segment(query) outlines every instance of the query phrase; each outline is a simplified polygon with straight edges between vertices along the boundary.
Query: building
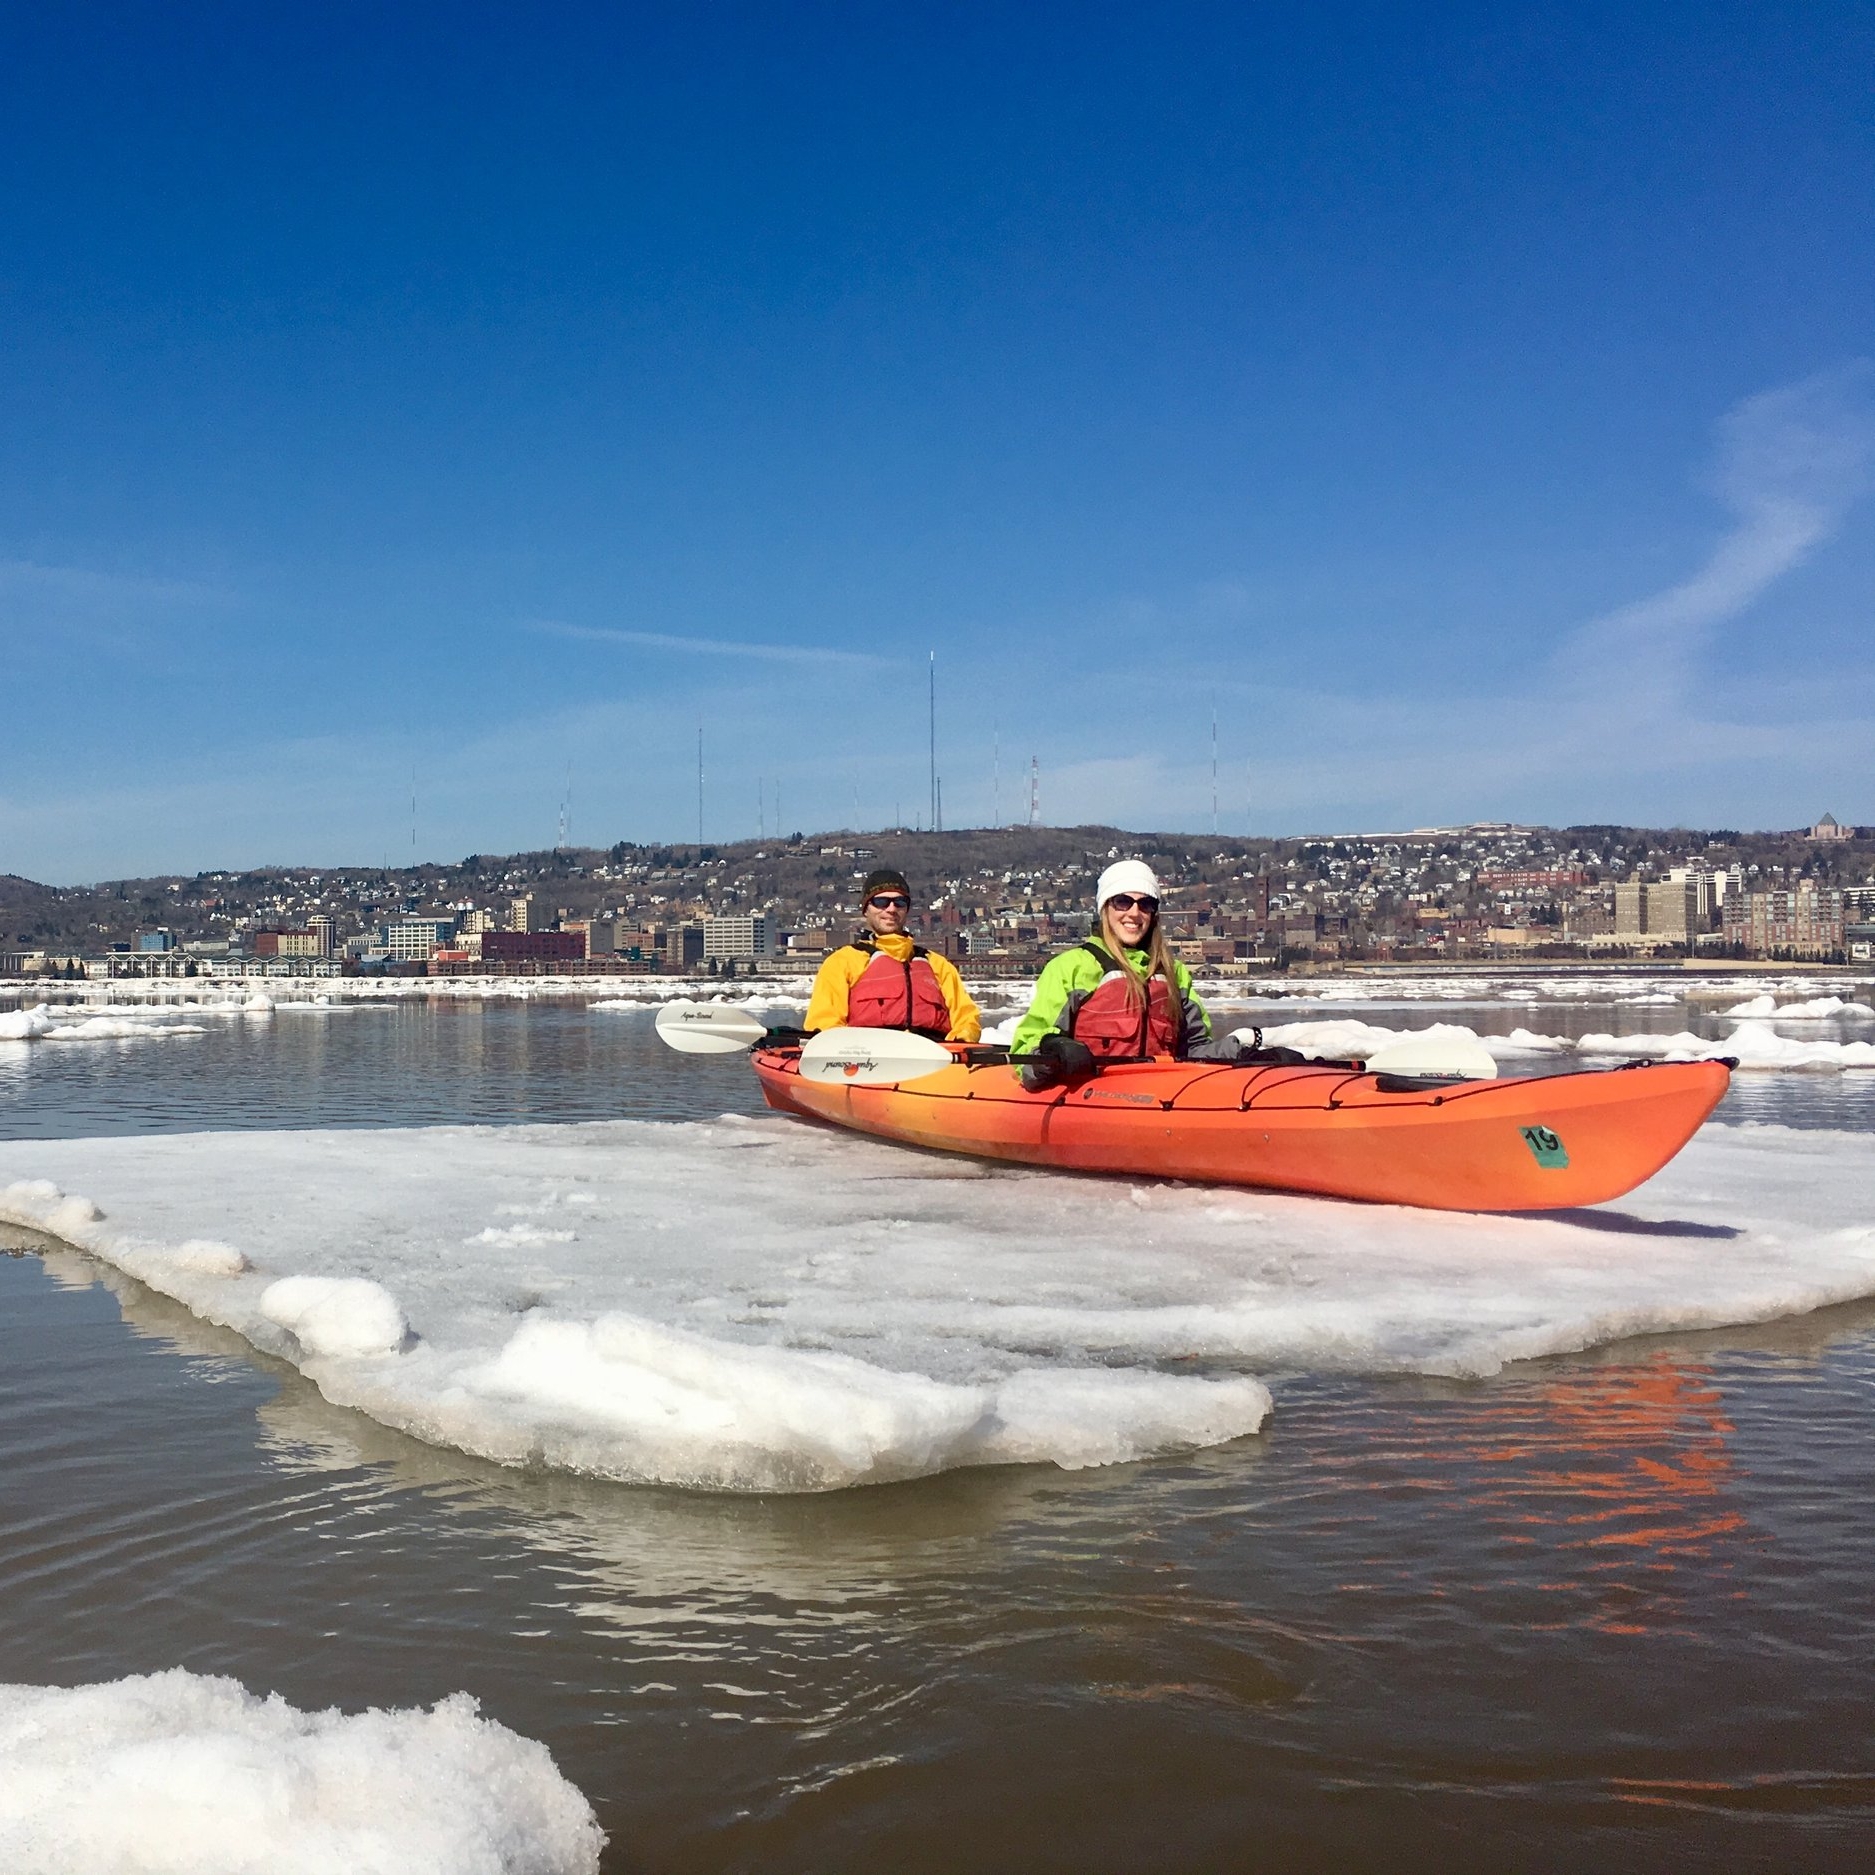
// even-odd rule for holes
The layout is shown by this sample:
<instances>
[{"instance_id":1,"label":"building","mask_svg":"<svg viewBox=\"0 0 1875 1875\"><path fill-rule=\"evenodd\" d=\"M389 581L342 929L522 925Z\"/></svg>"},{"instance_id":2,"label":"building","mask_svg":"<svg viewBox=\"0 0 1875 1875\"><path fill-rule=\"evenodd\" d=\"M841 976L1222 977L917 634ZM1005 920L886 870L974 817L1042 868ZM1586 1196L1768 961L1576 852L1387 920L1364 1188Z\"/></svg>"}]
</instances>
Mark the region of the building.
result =
<instances>
[{"instance_id":1,"label":"building","mask_svg":"<svg viewBox=\"0 0 1875 1875\"><path fill-rule=\"evenodd\" d=\"M584 935L587 956L612 955L629 947L620 941L622 937L636 938L639 934L619 919L600 917L587 920L564 920L560 929Z\"/></svg>"},{"instance_id":2,"label":"building","mask_svg":"<svg viewBox=\"0 0 1875 1875\"><path fill-rule=\"evenodd\" d=\"M771 956L774 952L774 925L768 913L709 917L703 922L703 959L742 959Z\"/></svg>"},{"instance_id":3,"label":"building","mask_svg":"<svg viewBox=\"0 0 1875 1875\"><path fill-rule=\"evenodd\" d=\"M331 955L329 932L275 928L258 929L252 933L252 953L256 958L297 957L319 958Z\"/></svg>"},{"instance_id":4,"label":"building","mask_svg":"<svg viewBox=\"0 0 1875 1875\"><path fill-rule=\"evenodd\" d=\"M514 933L533 933L545 931L549 923L546 907L539 902L532 892L511 898L507 930Z\"/></svg>"},{"instance_id":5,"label":"building","mask_svg":"<svg viewBox=\"0 0 1875 1875\"><path fill-rule=\"evenodd\" d=\"M1826 959L1841 955L1845 946L1845 916L1842 890L1820 887L1812 880L1801 880L1794 888L1766 890L1728 896L1725 907L1725 936L1727 944L1755 956Z\"/></svg>"},{"instance_id":6,"label":"building","mask_svg":"<svg viewBox=\"0 0 1875 1875\"><path fill-rule=\"evenodd\" d=\"M1514 869L1480 870L1475 882L1481 890L1500 892L1537 891L1554 891L1579 888L1591 882L1585 870L1574 868L1524 868Z\"/></svg>"},{"instance_id":7,"label":"building","mask_svg":"<svg viewBox=\"0 0 1875 1875\"><path fill-rule=\"evenodd\" d=\"M436 918L406 917L388 922L381 927L378 946L393 962L426 961L434 950L446 944L454 934L454 919L449 917Z\"/></svg>"},{"instance_id":8,"label":"building","mask_svg":"<svg viewBox=\"0 0 1875 1875\"><path fill-rule=\"evenodd\" d=\"M1816 842L1836 842L1847 841L1853 838L1853 829L1841 826L1831 814L1825 813L1809 831L1809 838Z\"/></svg>"},{"instance_id":9,"label":"building","mask_svg":"<svg viewBox=\"0 0 1875 1875\"><path fill-rule=\"evenodd\" d=\"M137 943L137 950L141 953L167 953L176 947L176 941L172 933L166 928L160 928L156 931L140 934Z\"/></svg>"},{"instance_id":10,"label":"building","mask_svg":"<svg viewBox=\"0 0 1875 1875\"><path fill-rule=\"evenodd\" d=\"M538 930L484 933L480 937L481 957L484 962L566 962L583 960L587 954L584 933L570 931Z\"/></svg>"},{"instance_id":11,"label":"building","mask_svg":"<svg viewBox=\"0 0 1875 1875\"><path fill-rule=\"evenodd\" d=\"M1614 935L1617 943L1650 946L1668 944L1691 945L1697 932L1705 928L1699 915L1700 889L1696 883L1684 877L1662 883L1635 881L1617 883L1615 887L1615 912Z\"/></svg>"},{"instance_id":12,"label":"building","mask_svg":"<svg viewBox=\"0 0 1875 1875\"><path fill-rule=\"evenodd\" d=\"M1708 866L1697 862L1669 869L1668 884L1686 887L1693 894L1694 931L1706 931L1714 927L1716 908L1720 900L1720 889L1714 874Z\"/></svg>"}]
</instances>

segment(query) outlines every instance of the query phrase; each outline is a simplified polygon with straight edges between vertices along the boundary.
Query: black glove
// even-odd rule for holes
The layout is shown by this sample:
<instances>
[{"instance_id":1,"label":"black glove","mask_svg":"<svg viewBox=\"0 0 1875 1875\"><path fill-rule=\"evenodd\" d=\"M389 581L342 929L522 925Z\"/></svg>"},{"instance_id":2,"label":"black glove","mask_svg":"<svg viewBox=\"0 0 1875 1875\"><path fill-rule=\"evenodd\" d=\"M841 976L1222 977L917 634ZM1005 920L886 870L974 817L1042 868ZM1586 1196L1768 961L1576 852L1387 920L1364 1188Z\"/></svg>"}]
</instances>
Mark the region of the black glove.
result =
<instances>
[{"instance_id":1,"label":"black glove","mask_svg":"<svg viewBox=\"0 0 1875 1875\"><path fill-rule=\"evenodd\" d=\"M1250 1030L1252 1040L1245 1041L1232 1034L1210 1037L1191 1049L1188 1058L1193 1060L1232 1063L1239 1063L1261 1048L1262 1032L1260 1028Z\"/></svg>"},{"instance_id":2,"label":"black glove","mask_svg":"<svg viewBox=\"0 0 1875 1875\"><path fill-rule=\"evenodd\" d=\"M796 1027L776 1026L768 1029L758 1046L771 1049L799 1047L809 1039L809 1032Z\"/></svg>"},{"instance_id":3,"label":"black glove","mask_svg":"<svg viewBox=\"0 0 1875 1875\"><path fill-rule=\"evenodd\" d=\"M1262 1029L1253 1028L1249 1040L1230 1035L1217 1038L1193 1050L1191 1059L1218 1061L1243 1066L1300 1065L1309 1058L1293 1048L1264 1045Z\"/></svg>"},{"instance_id":4,"label":"black glove","mask_svg":"<svg viewBox=\"0 0 1875 1875\"><path fill-rule=\"evenodd\" d=\"M1093 1073L1096 1063L1092 1051L1084 1044L1060 1033L1049 1033L1040 1039L1032 1056L1020 1066L1020 1078L1026 1092L1039 1092L1075 1077Z\"/></svg>"}]
</instances>

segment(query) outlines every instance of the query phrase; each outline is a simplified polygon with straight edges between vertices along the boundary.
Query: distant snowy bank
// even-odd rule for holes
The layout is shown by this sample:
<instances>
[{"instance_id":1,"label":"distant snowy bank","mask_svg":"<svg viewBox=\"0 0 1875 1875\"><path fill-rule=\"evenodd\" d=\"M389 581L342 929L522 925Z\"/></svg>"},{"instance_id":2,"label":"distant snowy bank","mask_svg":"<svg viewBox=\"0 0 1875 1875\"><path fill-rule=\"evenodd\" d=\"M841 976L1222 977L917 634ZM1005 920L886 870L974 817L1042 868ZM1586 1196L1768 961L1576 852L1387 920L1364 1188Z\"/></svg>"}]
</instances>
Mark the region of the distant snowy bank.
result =
<instances>
[{"instance_id":1,"label":"distant snowy bank","mask_svg":"<svg viewBox=\"0 0 1875 1875\"><path fill-rule=\"evenodd\" d=\"M1722 1035L1597 1032L1573 1039L1520 1026L1503 1036L1435 1022L1437 1032L1477 1038L1519 1072L1535 1065L1518 1057L1576 1055L1596 1060L1734 1058L1747 1070L1875 1069L1875 1003L1819 991L1819 980L1709 982L1587 973L1536 980L1487 976L1428 977L1403 974L1313 978L1199 979L1222 1030L1240 1026L1248 1013L1340 1003L1461 1006L1518 1011L1537 1002L1567 1005L1593 1000L1638 1010L1703 1003L1731 1027ZM805 1008L807 981L795 978L744 978L716 986L690 978L354 978L272 982L272 989L157 979L62 986L70 1002L39 1001L0 1011L0 1043L138 1042L203 1035L216 1023L339 1015L429 999L583 1005L598 1018L645 1013L676 997L701 998L790 1022ZM1309 1017L1262 1023L1265 1040L1324 1057L1362 1056L1410 1031L1360 1020ZM1033 987L1028 980L1002 978L971 985L988 1016L985 1040L1006 1040Z\"/></svg>"},{"instance_id":2,"label":"distant snowy bank","mask_svg":"<svg viewBox=\"0 0 1875 1875\"><path fill-rule=\"evenodd\" d=\"M1101 1465L1214 1444L1258 1430L1271 1407L1260 1374L1306 1371L1488 1375L1507 1362L1650 1332L1755 1322L1875 1293L1875 1136L1748 1126L1706 1130L1668 1170L1622 1205L1550 1218L1473 1217L988 1167L766 1117L717 1122L189 1135L0 1144L0 1217L84 1248L302 1369L328 1398L427 1441L511 1463L716 1490L821 1490L1001 1462Z\"/></svg>"},{"instance_id":3,"label":"distant snowy bank","mask_svg":"<svg viewBox=\"0 0 1875 1875\"><path fill-rule=\"evenodd\" d=\"M585 1798L558 1773L545 1747L479 1715L474 1699L458 1693L429 1710L302 1713L276 1696L261 1698L233 1681L176 1670L73 1688L0 1685L0 1866L10 1875L102 1875L102 1871L136 1871L138 1875L595 1875L604 1838Z\"/></svg>"}]
</instances>

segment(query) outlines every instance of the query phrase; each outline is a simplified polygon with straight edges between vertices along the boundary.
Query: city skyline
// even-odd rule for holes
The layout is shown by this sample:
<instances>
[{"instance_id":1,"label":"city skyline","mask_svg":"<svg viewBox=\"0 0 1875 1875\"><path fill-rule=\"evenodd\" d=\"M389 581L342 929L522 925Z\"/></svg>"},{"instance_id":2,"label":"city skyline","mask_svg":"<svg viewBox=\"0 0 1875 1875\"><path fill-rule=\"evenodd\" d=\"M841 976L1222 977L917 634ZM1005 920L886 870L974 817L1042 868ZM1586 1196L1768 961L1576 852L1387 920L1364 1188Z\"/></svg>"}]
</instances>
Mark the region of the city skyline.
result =
<instances>
[{"instance_id":1,"label":"city skyline","mask_svg":"<svg viewBox=\"0 0 1875 1875\"><path fill-rule=\"evenodd\" d=\"M1875 409L1870 152L1858 81L1875 38L1861 9L1633 9L1603 21L1460 11L1432 23L1359 7L1283 22L1220 8L848 16L732 8L709 23L572 8L545 19L422 8L237 19L188 5L24 18L0 92L10 254L0 285L0 640L15 687L0 805L0 869L54 884L235 865L404 861L418 858L548 846L571 802L578 839L680 839L696 834L695 736L706 739L705 837L752 837L777 786L790 828L877 827L929 817L927 685L936 652L936 759L948 825L1021 820L1036 760L1044 821L1207 830L1216 708L1220 830L1261 835L1480 821L1777 827L1875 820L1875 539L1866 498Z\"/></svg>"}]
</instances>

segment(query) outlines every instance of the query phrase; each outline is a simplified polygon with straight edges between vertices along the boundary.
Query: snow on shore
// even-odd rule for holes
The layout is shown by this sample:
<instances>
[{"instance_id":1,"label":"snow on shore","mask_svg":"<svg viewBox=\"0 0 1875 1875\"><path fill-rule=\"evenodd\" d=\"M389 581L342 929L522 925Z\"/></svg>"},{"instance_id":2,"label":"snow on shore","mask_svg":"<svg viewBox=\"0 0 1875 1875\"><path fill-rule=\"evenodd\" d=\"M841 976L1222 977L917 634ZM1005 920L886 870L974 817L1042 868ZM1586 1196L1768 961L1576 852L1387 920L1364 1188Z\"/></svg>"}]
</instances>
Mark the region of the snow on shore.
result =
<instances>
[{"instance_id":1,"label":"snow on shore","mask_svg":"<svg viewBox=\"0 0 1875 1875\"><path fill-rule=\"evenodd\" d=\"M987 1167L769 1117L680 1126L620 1121L577 1126L187 1135L0 1145L0 1216L89 1250L302 1369L328 1398L423 1439L498 1460L709 1489L815 1490L1002 1462L1108 1463L1223 1441L1258 1429L1270 1405L1257 1374L1299 1370L1487 1375L1509 1361L1649 1332L1755 1322L1875 1293L1875 1136L1748 1126L1708 1129L1661 1175L1623 1205L1545 1219L1472 1217Z\"/></svg>"},{"instance_id":2,"label":"snow on shore","mask_svg":"<svg viewBox=\"0 0 1875 1875\"><path fill-rule=\"evenodd\" d=\"M604 1838L584 1797L558 1773L545 1747L479 1715L473 1698L458 1693L428 1710L302 1713L275 1696L262 1699L231 1680L176 1670L73 1688L0 1685L0 1865L11 1875L89 1875L108 1870L153 1875L594 1875Z\"/></svg>"}]
</instances>

